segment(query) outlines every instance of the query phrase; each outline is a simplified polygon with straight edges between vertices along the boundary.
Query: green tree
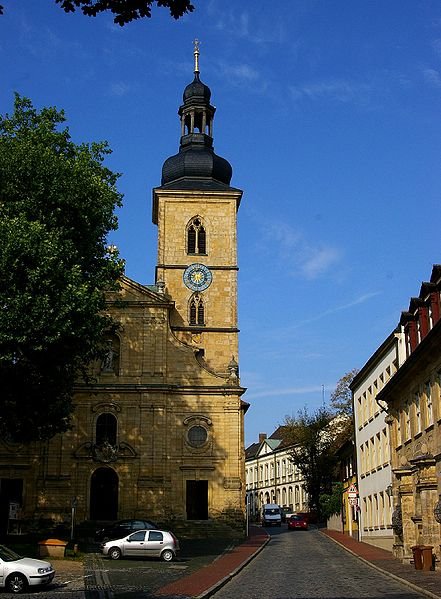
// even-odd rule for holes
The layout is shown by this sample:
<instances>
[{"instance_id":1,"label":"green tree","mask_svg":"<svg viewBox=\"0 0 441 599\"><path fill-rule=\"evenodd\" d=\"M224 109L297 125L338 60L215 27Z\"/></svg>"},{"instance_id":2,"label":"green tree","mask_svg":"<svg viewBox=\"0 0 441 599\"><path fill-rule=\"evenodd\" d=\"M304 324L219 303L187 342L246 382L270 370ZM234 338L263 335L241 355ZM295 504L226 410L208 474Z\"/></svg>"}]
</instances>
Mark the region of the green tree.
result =
<instances>
[{"instance_id":1,"label":"green tree","mask_svg":"<svg viewBox=\"0 0 441 599\"><path fill-rule=\"evenodd\" d=\"M0 245L0 435L15 441L27 441L48 438L68 428L72 407L73 385L79 376L86 377L87 365L102 354L104 337L114 324L102 312L105 306L104 289L115 289L123 266L116 250L109 250L106 241L108 232L117 228L114 208L121 205L122 196L116 189L117 176L103 165L104 158L110 151L106 142L76 145L71 139L68 129L60 126L65 121L64 112L53 108L34 109L30 100L16 95L13 115L0 116Z\"/></svg>"},{"instance_id":2,"label":"green tree","mask_svg":"<svg viewBox=\"0 0 441 599\"><path fill-rule=\"evenodd\" d=\"M298 413L297 419L286 415L284 425L284 439L287 444L292 445L290 452L290 458L302 475L305 481L305 489L308 495L309 508L317 513L320 519L321 515L320 495L324 493L330 493L336 461L334 448L335 438L339 431L339 426L333 426L333 415L325 408L319 408L314 414L309 414L306 408Z\"/></svg>"},{"instance_id":3,"label":"green tree","mask_svg":"<svg viewBox=\"0 0 441 599\"><path fill-rule=\"evenodd\" d=\"M343 484L340 482L333 482L331 492L326 494L321 494L319 499L320 505L320 511L322 516L325 521L332 516L336 515L341 513L343 497Z\"/></svg>"},{"instance_id":4,"label":"green tree","mask_svg":"<svg viewBox=\"0 0 441 599\"><path fill-rule=\"evenodd\" d=\"M330 399L331 406L338 414L342 414L347 416L351 416L353 412L352 403L352 393L350 387L350 385L359 371L358 369L354 368L340 378L334 390L331 394Z\"/></svg>"},{"instance_id":5,"label":"green tree","mask_svg":"<svg viewBox=\"0 0 441 599\"><path fill-rule=\"evenodd\" d=\"M114 14L114 22L122 26L134 20L142 18L150 18L152 5L156 4L159 7L164 7L169 9L170 15L177 20L185 14L193 11L194 7L189 0L54 0L58 4L63 8L65 12L73 12L78 8L87 16L95 16L100 13L109 11ZM3 6L0 6L0 14L3 14Z\"/></svg>"}]
</instances>

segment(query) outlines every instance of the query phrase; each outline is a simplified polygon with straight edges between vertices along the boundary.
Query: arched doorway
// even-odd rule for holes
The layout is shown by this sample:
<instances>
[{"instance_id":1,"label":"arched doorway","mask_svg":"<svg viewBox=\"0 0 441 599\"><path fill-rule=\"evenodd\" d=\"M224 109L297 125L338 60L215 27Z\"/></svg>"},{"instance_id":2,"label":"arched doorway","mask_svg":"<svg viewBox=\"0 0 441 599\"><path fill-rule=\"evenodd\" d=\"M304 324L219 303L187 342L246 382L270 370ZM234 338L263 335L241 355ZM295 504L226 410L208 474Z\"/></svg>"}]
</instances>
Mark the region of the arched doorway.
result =
<instances>
[{"instance_id":1,"label":"arched doorway","mask_svg":"<svg viewBox=\"0 0 441 599\"><path fill-rule=\"evenodd\" d=\"M118 515L118 476L112 468L100 467L92 474L90 486L90 520L116 520Z\"/></svg>"}]
</instances>

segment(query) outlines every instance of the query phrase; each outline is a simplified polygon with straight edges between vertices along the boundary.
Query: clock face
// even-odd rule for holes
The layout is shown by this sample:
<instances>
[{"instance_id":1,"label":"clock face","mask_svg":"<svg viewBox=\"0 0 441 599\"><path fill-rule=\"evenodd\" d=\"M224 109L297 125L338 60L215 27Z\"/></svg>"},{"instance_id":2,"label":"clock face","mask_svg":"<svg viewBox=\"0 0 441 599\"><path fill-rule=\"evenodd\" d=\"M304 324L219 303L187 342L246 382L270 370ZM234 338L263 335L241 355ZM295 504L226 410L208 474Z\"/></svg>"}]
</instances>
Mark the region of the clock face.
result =
<instances>
[{"instance_id":1,"label":"clock face","mask_svg":"<svg viewBox=\"0 0 441 599\"><path fill-rule=\"evenodd\" d=\"M212 281L212 274L210 270L203 264L195 263L187 267L184 272L183 277L184 284L190 289L194 291L202 291L208 288Z\"/></svg>"}]
</instances>

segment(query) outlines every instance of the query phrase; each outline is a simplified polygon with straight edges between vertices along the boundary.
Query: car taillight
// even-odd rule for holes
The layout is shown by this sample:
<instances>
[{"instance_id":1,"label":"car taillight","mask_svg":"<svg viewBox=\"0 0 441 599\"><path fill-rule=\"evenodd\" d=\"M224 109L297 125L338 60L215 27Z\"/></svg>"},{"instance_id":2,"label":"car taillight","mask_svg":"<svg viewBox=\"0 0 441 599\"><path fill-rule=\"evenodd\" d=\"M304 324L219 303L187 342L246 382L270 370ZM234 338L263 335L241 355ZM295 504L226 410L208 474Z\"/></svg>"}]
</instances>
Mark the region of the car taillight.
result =
<instances>
[{"instance_id":1,"label":"car taillight","mask_svg":"<svg viewBox=\"0 0 441 599\"><path fill-rule=\"evenodd\" d=\"M173 533L170 533L171 536L175 545L179 544L178 543L178 540Z\"/></svg>"}]
</instances>

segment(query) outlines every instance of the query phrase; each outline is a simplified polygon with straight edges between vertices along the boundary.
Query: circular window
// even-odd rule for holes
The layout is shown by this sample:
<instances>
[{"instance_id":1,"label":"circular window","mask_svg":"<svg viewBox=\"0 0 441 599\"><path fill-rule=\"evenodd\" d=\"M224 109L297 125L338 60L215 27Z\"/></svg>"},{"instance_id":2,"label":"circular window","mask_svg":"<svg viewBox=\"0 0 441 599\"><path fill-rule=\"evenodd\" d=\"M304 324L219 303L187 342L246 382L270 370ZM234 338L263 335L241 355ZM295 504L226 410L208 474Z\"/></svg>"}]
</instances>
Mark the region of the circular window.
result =
<instances>
[{"instance_id":1,"label":"circular window","mask_svg":"<svg viewBox=\"0 0 441 599\"><path fill-rule=\"evenodd\" d=\"M208 436L207 430L202 426L196 425L191 427L188 431L188 440L190 444L194 447L202 447L206 443Z\"/></svg>"}]
</instances>

